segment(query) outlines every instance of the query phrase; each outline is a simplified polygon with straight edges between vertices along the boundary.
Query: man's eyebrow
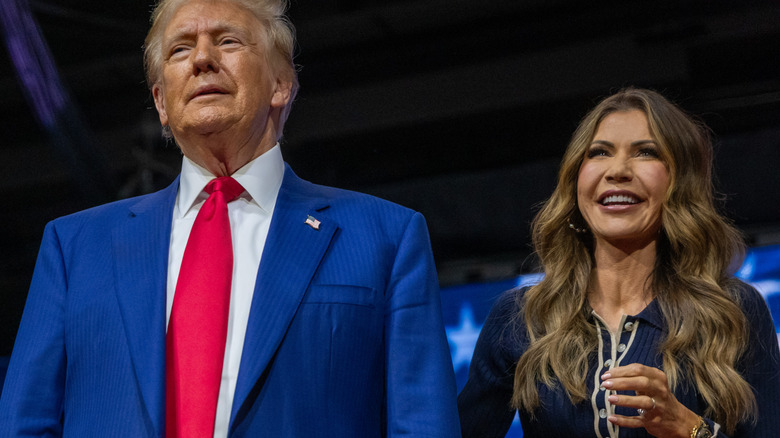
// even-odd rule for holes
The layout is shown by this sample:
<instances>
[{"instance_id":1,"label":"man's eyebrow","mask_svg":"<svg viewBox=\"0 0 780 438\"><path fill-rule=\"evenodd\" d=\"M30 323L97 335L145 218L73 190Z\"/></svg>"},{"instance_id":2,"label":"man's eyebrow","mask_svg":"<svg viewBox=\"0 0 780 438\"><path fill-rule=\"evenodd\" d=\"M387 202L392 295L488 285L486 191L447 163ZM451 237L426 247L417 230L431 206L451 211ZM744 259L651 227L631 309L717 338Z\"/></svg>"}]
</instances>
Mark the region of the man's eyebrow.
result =
<instances>
[{"instance_id":1,"label":"man's eyebrow","mask_svg":"<svg viewBox=\"0 0 780 438\"><path fill-rule=\"evenodd\" d=\"M226 21L222 22L218 22L203 31L212 34L234 33L245 34L251 34L250 30L242 26ZM191 25L188 25L177 28L170 36L164 39L163 44L194 37L198 32L196 27Z\"/></svg>"}]
</instances>

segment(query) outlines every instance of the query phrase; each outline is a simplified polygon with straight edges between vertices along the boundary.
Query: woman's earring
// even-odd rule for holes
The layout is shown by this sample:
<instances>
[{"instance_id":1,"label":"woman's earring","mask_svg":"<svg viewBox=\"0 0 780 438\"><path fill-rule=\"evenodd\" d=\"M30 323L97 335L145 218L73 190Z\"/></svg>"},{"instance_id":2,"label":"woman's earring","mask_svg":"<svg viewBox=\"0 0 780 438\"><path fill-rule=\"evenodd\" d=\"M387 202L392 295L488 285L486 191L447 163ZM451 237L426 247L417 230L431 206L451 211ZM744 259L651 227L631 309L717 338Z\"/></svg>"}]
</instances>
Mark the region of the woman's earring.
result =
<instances>
[{"instance_id":1,"label":"woman's earring","mask_svg":"<svg viewBox=\"0 0 780 438\"><path fill-rule=\"evenodd\" d=\"M588 229L583 227L584 228L577 227L572 221L570 216L568 219L568 224L569 228L575 231L576 233L583 234L588 232Z\"/></svg>"},{"instance_id":2,"label":"woman's earring","mask_svg":"<svg viewBox=\"0 0 780 438\"><path fill-rule=\"evenodd\" d=\"M581 234L587 233L589 231L587 227L588 226L579 227L572 221L572 217L570 215L568 218L568 224L569 228L576 232L576 233ZM573 212L572 214L576 213L580 213L579 212L576 202L573 205Z\"/></svg>"}]
</instances>

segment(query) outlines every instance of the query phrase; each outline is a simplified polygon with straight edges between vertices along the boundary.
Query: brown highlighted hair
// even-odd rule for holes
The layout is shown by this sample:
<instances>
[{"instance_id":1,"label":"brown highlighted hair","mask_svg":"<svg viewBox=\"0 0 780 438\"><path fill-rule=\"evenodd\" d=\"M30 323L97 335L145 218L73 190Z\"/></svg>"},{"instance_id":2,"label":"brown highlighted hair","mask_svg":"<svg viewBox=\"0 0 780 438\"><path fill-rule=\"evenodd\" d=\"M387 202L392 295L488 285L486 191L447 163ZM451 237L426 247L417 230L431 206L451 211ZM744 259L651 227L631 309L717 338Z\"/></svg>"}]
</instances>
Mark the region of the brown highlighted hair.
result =
<instances>
[{"instance_id":1,"label":"brown highlighted hair","mask_svg":"<svg viewBox=\"0 0 780 438\"><path fill-rule=\"evenodd\" d=\"M744 253L742 238L736 229L716 211L712 178L712 146L708 130L658 93L645 89L627 88L603 100L585 116L573 135L562 160L557 186L534 220L532 233L535 250L545 273L544 280L526 292L519 316L523 321L532 343L516 365L513 405L532 414L539 405L538 383L552 387L560 383L574 404L587 399L586 377L589 366L589 357L598 347L598 338L589 319L591 309L586 298L593 263L591 234L576 233L568 227L569 220L583 221L576 206L577 180L581 163L600 123L608 114L621 111L640 110L647 116L650 131L669 170L670 184L662 209L662 223L654 271L649 281L667 325L668 333L660 348L664 369L673 390L683 377L692 381L709 408L704 414L722 425L727 432L733 432L739 422L755 420L756 402L752 389L734 367L746 349L747 321L738 301L735 282L731 279L729 269Z\"/></svg>"}]
</instances>

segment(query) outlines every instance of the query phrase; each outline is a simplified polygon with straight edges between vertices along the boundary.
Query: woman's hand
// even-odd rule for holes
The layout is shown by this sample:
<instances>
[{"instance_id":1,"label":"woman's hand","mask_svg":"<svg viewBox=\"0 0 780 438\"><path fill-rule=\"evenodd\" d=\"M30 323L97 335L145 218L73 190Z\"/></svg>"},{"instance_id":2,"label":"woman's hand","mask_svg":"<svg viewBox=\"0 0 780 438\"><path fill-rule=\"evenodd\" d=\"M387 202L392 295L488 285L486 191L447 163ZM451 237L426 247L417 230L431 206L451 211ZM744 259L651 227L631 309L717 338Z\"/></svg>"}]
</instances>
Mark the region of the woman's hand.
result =
<instances>
[{"instance_id":1,"label":"woman's hand","mask_svg":"<svg viewBox=\"0 0 780 438\"><path fill-rule=\"evenodd\" d=\"M621 427L634 428L644 427L648 433L659 438L689 437L691 429L698 423L700 417L679 402L669 388L667 378L664 372L659 369L638 364L632 364L624 366L613 368L601 376L603 386L609 390L620 391L635 391L635 396L613 394L607 399L614 405L638 409L638 415L632 416L612 415L608 417L608 421Z\"/></svg>"}]
</instances>

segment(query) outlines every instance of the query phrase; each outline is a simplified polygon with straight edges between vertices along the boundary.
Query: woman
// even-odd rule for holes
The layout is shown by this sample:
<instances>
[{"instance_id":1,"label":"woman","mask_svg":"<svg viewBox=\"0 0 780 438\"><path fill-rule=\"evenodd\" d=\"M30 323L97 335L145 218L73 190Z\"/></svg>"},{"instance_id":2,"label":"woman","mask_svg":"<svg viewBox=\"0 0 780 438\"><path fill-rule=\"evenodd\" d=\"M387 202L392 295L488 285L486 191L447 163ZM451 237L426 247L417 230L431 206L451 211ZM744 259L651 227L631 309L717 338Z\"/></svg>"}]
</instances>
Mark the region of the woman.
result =
<instances>
[{"instance_id":1,"label":"woman","mask_svg":"<svg viewBox=\"0 0 780 438\"><path fill-rule=\"evenodd\" d=\"M463 437L503 437L518 409L525 437L780 437L780 353L774 327L763 299L754 289L728 275L743 251L739 234L714 208L711 171L712 150L707 131L656 92L630 88L604 99L582 121L565 152L556 189L533 222L534 244L546 276L539 285L503 294L490 313L477 344L467 383L459 397Z\"/></svg>"}]
</instances>

